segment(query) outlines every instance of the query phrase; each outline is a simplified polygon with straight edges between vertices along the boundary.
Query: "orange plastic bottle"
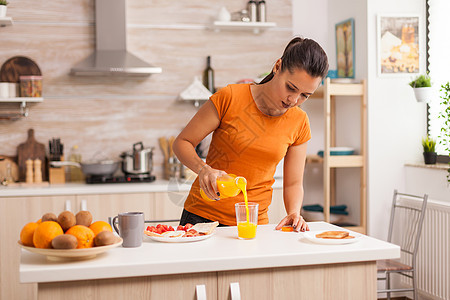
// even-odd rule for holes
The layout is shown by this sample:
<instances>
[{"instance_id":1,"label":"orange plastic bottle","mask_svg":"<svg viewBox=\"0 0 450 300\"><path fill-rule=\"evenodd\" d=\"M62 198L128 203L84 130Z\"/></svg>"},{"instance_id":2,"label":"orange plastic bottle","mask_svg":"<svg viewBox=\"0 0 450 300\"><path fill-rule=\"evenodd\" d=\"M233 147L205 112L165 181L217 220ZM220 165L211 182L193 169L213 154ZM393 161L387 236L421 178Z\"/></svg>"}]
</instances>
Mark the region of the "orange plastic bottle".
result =
<instances>
[{"instance_id":1,"label":"orange plastic bottle","mask_svg":"<svg viewBox=\"0 0 450 300\"><path fill-rule=\"evenodd\" d=\"M245 178L241 176L237 176L233 174L228 174L217 178L216 183L217 181L217 185L220 195L220 199L237 196L241 191L241 189L238 184L246 186L247 182ZM217 201L211 199L204 193L203 189L200 189L200 193L203 199L207 201Z\"/></svg>"}]
</instances>

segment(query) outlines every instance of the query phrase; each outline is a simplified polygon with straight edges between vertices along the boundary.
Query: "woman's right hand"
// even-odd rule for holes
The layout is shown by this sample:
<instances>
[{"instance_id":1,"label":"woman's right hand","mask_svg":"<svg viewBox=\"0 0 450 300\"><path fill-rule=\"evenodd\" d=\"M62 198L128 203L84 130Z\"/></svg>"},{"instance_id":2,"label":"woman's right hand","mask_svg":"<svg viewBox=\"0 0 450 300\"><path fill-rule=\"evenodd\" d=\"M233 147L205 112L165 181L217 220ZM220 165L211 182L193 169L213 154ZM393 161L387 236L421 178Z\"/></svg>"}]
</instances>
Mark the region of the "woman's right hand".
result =
<instances>
[{"instance_id":1,"label":"woman's right hand","mask_svg":"<svg viewBox=\"0 0 450 300\"><path fill-rule=\"evenodd\" d=\"M221 170L215 169L208 165L203 166L198 174L200 188L204 191L208 198L216 200L220 200L220 194L217 185L217 178L219 177L227 174L226 172Z\"/></svg>"}]
</instances>

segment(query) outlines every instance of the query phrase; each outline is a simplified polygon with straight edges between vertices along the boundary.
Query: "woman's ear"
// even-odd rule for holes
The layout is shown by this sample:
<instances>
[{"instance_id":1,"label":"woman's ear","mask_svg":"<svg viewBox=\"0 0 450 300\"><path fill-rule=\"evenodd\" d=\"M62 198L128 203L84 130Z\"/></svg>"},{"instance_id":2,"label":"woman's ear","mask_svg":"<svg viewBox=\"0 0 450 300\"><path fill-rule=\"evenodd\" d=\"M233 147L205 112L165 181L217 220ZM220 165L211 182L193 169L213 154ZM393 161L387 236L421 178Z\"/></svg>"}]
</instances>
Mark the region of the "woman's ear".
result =
<instances>
[{"instance_id":1,"label":"woman's ear","mask_svg":"<svg viewBox=\"0 0 450 300\"><path fill-rule=\"evenodd\" d=\"M274 74L274 75L279 71L281 70L281 65L282 61L281 58L277 60L274 66L272 71Z\"/></svg>"}]
</instances>

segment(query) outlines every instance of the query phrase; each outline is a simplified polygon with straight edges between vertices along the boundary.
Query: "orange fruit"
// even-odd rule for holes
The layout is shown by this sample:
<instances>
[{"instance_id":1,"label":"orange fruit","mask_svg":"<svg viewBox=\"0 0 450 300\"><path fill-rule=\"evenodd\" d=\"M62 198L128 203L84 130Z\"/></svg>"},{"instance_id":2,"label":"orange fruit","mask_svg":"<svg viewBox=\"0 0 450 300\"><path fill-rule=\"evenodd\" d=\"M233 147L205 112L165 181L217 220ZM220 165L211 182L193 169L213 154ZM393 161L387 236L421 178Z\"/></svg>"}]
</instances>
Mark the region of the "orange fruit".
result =
<instances>
[{"instance_id":1,"label":"orange fruit","mask_svg":"<svg viewBox=\"0 0 450 300\"><path fill-rule=\"evenodd\" d=\"M89 248L93 247L94 243L94 238L95 236L93 231L89 228L83 225L77 225L70 227L66 232L66 234L70 234L75 236L76 237L78 242L77 249L84 248Z\"/></svg>"},{"instance_id":2,"label":"orange fruit","mask_svg":"<svg viewBox=\"0 0 450 300\"><path fill-rule=\"evenodd\" d=\"M33 243L36 248L52 248L51 243L54 237L55 237L64 233L61 227L57 222L51 221L45 221L41 223L36 227L36 228L33 235Z\"/></svg>"},{"instance_id":3,"label":"orange fruit","mask_svg":"<svg viewBox=\"0 0 450 300\"><path fill-rule=\"evenodd\" d=\"M33 236L36 229L38 225L38 223L32 222L30 222L23 227L20 233L20 240L24 246L34 247L33 240Z\"/></svg>"},{"instance_id":4,"label":"orange fruit","mask_svg":"<svg viewBox=\"0 0 450 300\"><path fill-rule=\"evenodd\" d=\"M39 224L42 223L42 219L40 219L35 223Z\"/></svg>"},{"instance_id":5,"label":"orange fruit","mask_svg":"<svg viewBox=\"0 0 450 300\"><path fill-rule=\"evenodd\" d=\"M104 221L97 221L93 223L88 227L94 232L94 236L103 231L108 231L112 232L112 228L110 224Z\"/></svg>"}]
</instances>

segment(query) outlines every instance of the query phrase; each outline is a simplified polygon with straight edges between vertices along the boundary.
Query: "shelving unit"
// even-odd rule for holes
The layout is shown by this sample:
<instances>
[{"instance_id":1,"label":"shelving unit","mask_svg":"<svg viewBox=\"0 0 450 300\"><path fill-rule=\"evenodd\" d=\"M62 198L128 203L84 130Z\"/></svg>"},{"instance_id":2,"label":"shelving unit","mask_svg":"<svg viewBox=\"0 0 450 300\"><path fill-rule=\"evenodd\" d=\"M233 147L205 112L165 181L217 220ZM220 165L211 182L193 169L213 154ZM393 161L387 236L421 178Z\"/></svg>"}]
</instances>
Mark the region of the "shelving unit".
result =
<instances>
[{"instance_id":1,"label":"shelving unit","mask_svg":"<svg viewBox=\"0 0 450 300\"><path fill-rule=\"evenodd\" d=\"M0 102L5 102L9 103L16 102L43 102L44 98L42 97L15 97L13 98L0 98Z\"/></svg>"},{"instance_id":2,"label":"shelving unit","mask_svg":"<svg viewBox=\"0 0 450 300\"><path fill-rule=\"evenodd\" d=\"M27 102L30 103L36 103L43 102L44 98L42 97L16 97L12 98L0 98L0 103L20 103L20 106L18 108L19 112L8 112L4 113L0 112L0 120L16 120L28 116L28 111Z\"/></svg>"},{"instance_id":3,"label":"shelving unit","mask_svg":"<svg viewBox=\"0 0 450 300\"><path fill-rule=\"evenodd\" d=\"M12 18L10 17L0 17L0 27L2 27L9 26L13 24Z\"/></svg>"},{"instance_id":4,"label":"shelving unit","mask_svg":"<svg viewBox=\"0 0 450 300\"><path fill-rule=\"evenodd\" d=\"M349 227L349 229L362 233L366 233L366 223L367 193L366 189L367 181L366 169L367 162L366 151L367 137L367 102L366 81L364 80L360 83L332 83L329 78L326 78L323 89L325 128L325 140L323 160L323 176L324 181L323 185L324 199L324 217L326 222L330 222L330 206L336 204L336 168L360 168L360 223L356 226ZM336 111L335 106L336 96L352 96L359 98L361 135L360 140L360 150L358 155L330 156L330 148L336 146L336 125L335 127Z\"/></svg>"},{"instance_id":5,"label":"shelving unit","mask_svg":"<svg viewBox=\"0 0 450 300\"><path fill-rule=\"evenodd\" d=\"M272 22L253 22L231 21L225 22L223 21L214 21L211 26L211 28L217 32L221 30L248 30L253 31L253 33L257 34L263 31L276 26L276 23Z\"/></svg>"}]
</instances>

